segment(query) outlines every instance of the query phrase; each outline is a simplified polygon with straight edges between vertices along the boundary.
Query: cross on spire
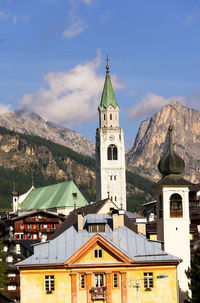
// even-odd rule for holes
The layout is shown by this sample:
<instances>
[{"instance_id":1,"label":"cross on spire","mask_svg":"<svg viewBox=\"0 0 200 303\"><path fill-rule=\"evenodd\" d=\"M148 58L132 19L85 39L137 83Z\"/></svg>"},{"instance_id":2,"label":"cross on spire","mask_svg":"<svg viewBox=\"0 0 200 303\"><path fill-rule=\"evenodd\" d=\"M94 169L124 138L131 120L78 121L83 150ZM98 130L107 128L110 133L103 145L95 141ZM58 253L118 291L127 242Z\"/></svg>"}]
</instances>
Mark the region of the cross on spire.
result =
<instances>
[{"instance_id":1,"label":"cross on spire","mask_svg":"<svg viewBox=\"0 0 200 303\"><path fill-rule=\"evenodd\" d=\"M110 60L108 57L108 53L105 59L106 63L107 63L106 68L106 72L109 73L109 65L108 64Z\"/></svg>"}]
</instances>

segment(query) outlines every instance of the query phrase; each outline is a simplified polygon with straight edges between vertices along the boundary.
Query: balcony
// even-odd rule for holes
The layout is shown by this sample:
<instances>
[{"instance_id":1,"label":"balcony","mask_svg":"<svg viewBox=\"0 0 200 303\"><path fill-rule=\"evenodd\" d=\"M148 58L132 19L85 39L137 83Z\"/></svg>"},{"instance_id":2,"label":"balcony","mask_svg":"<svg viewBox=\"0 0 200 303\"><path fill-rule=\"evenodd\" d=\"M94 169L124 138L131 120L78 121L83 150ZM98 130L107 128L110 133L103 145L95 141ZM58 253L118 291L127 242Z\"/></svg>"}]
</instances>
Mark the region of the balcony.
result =
<instances>
[{"instance_id":1,"label":"balcony","mask_svg":"<svg viewBox=\"0 0 200 303\"><path fill-rule=\"evenodd\" d=\"M106 295L106 288L105 286L103 287L93 287L90 292L91 292L91 297L92 301L100 300L104 300L102 301L106 300L107 296Z\"/></svg>"},{"instance_id":2,"label":"balcony","mask_svg":"<svg viewBox=\"0 0 200 303\"><path fill-rule=\"evenodd\" d=\"M35 222L42 223L59 223L60 221L60 219L58 218L31 218L33 217L29 218L31 217L25 219L25 223L31 223Z\"/></svg>"}]
</instances>

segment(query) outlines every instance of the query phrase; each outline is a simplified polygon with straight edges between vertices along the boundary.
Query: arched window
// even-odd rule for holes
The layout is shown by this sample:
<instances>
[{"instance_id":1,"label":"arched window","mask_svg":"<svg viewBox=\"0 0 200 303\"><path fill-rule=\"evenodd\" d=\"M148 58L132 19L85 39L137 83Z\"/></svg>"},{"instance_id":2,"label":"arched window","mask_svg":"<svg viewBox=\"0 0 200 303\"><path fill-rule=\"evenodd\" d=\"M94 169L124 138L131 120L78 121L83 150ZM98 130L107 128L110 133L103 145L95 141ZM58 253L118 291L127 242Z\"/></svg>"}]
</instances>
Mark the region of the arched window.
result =
<instances>
[{"instance_id":1,"label":"arched window","mask_svg":"<svg viewBox=\"0 0 200 303\"><path fill-rule=\"evenodd\" d=\"M182 215L182 197L178 194L174 193L176 194L172 194L170 198L170 217L173 218L177 218L182 217L183 213Z\"/></svg>"},{"instance_id":2,"label":"arched window","mask_svg":"<svg viewBox=\"0 0 200 303\"><path fill-rule=\"evenodd\" d=\"M118 158L118 153L116 145L112 144L110 145L109 146L107 150L107 159L110 160L117 160Z\"/></svg>"}]
</instances>

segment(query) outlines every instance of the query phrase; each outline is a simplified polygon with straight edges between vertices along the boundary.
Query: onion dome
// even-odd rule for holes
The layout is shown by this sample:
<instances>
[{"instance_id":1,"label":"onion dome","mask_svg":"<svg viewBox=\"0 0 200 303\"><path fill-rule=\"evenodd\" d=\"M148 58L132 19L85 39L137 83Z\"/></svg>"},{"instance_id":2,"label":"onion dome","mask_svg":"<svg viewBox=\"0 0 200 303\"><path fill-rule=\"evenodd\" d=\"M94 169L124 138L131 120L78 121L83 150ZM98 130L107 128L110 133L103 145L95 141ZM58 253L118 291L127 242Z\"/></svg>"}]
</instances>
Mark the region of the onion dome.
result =
<instances>
[{"instance_id":1,"label":"onion dome","mask_svg":"<svg viewBox=\"0 0 200 303\"><path fill-rule=\"evenodd\" d=\"M178 175L182 173L185 167L185 164L182 158L174 151L172 143L172 129L173 128L169 127L169 146L167 151L165 155L160 160L158 166L158 168L161 174L165 176L166 175L175 174L173 175Z\"/></svg>"}]
</instances>

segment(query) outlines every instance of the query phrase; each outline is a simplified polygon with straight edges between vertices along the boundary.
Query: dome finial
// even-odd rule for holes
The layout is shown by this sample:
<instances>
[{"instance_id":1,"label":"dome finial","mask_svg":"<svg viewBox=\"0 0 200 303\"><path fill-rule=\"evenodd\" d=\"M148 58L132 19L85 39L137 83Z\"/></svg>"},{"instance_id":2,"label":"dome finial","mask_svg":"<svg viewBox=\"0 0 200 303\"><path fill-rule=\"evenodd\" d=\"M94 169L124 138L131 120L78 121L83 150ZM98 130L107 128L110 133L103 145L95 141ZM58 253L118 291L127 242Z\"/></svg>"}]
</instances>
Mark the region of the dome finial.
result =
<instances>
[{"instance_id":1,"label":"dome finial","mask_svg":"<svg viewBox=\"0 0 200 303\"><path fill-rule=\"evenodd\" d=\"M109 67L108 63L110 59L109 60L108 55L107 53L106 59L105 59L107 63L106 68L106 73L109 73Z\"/></svg>"},{"instance_id":2,"label":"dome finial","mask_svg":"<svg viewBox=\"0 0 200 303\"><path fill-rule=\"evenodd\" d=\"M173 129L171 123L170 124L168 129L169 131L169 149L172 149L172 133Z\"/></svg>"},{"instance_id":3,"label":"dome finial","mask_svg":"<svg viewBox=\"0 0 200 303\"><path fill-rule=\"evenodd\" d=\"M168 149L166 153L160 160L158 166L158 168L161 174L165 176L168 175L172 174L174 175L178 175L182 173L185 167L185 165L183 159L174 151L172 141L172 127L170 122L170 125L168 129L169 131L169 144Z\"/></svg>"}]
</instances>

